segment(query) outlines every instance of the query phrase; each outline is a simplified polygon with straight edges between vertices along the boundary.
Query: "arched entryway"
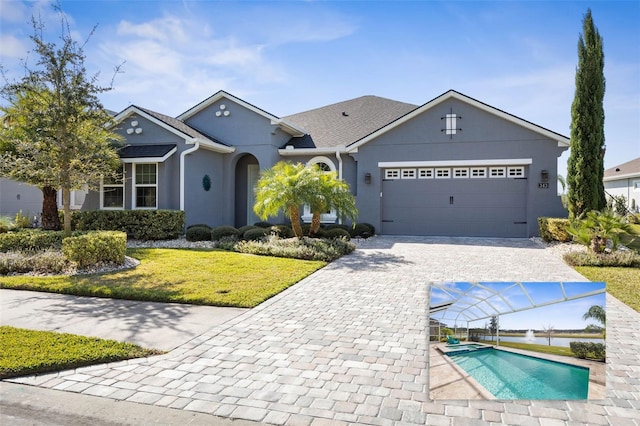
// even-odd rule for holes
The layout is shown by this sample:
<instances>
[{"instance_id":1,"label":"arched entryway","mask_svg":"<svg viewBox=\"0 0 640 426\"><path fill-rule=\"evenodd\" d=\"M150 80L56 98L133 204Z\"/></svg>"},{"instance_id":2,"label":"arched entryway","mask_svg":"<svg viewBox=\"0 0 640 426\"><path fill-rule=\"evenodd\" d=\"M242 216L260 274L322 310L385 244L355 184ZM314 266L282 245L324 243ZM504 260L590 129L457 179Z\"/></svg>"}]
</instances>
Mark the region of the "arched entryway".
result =
<instances>
[{"instance_id":1,"label":"arched entryway","mask_svg":"<svg viewBox=\"0 0 640 426\"><path fill-rule=\"evenodd\" d=\"M253 211L255 196L255 186L259 178L260 172L259 161L252 155L246 154L237 161L235 171L235 196L234 223L235 227L239 227L247 225L251 225L260 220Z\"/></svg>"}]
</instances>

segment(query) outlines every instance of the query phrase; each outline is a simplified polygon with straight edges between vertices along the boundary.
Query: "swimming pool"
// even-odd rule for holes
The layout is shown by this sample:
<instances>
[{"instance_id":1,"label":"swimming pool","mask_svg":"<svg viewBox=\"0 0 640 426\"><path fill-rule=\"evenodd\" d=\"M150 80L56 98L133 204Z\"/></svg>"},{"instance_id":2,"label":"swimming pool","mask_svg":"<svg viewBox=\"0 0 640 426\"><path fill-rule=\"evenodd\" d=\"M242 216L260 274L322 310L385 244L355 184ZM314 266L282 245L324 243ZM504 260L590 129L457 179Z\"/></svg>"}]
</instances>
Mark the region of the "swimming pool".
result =
<instances>
[{"instance_id":1,"label":"swimming pool","mask_svg":"<svg viewBox=\"0 0 640 426\"><path fill-rule=\"evenodd\" d=\"M492 348L492 346L483 344L475 343L463 343L459 344L448 344L439 348L441 352L447 355L453 355L461 353L465 353L471 351L490 349Z\"/></svg>"},{"instance_id":2,"label":"swimming pool","mask_svg":"<svg viewBox=\"0 0 640 426\"><path fill-rule=\"evenodd\" d=\"M588 398L589 370L588 368L538 358L495 349L489 349L452 354L448 356L493 395L499 399L512 399L579 400Z\"/></svg>"}]
</instances>

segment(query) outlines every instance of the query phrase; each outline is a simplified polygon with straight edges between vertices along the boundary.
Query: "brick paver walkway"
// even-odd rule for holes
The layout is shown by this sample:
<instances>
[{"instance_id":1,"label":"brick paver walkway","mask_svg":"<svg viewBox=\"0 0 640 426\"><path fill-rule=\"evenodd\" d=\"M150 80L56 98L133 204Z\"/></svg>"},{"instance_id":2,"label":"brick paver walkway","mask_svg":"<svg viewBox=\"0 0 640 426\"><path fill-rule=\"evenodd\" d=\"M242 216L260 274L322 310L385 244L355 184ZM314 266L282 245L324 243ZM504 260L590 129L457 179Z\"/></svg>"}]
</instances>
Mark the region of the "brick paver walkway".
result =
<instances>
[{"instance_id":1,"label":"brick paver walkway","mask_svg":"<svg viewBox=\"0 0 640 426\"><path fill-rule=\"evenodd\" d=\"M640 425L640 315L608 295L607 368L608 399L594 402L536 401L501 402L497 401L428 401L428 362L426 336L428 283L432 281L585 281L582 277L559 260L525 240L447 239L377 237L352 254L337 261L256 308L208 332L164 356L79 369L60 373L16 379L12 381L61 390L268 423L298 425L331 423L386 424L486 424L490 422L527 425L584 424Z\"/></svg>"}]
</instances>

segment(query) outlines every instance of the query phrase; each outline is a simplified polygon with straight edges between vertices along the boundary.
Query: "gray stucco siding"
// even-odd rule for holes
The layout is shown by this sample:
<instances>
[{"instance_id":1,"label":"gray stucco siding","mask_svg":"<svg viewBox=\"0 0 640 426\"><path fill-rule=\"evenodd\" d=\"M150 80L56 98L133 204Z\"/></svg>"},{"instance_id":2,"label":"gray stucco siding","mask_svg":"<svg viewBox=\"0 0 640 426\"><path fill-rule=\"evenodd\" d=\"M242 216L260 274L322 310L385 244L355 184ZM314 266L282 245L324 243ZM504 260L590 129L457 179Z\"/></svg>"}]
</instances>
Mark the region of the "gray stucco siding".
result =
<instances>
[{"instance_id":1,"label":"gray stucco siding","mask_svg":"<svg viewBox=\"0 0 640 426\"><path fill-rule=\"evenodd\" d=\"M43 197L42 191L38 188L28 184L5 178L0 178L0 215L13 218L21 209L24 214L32 217L41 213Z\"/></svg>"},{"instance_id":2,"label":"gray stucco siding","mask_svg":"<svg viewBox=\"0 0 640 426\"><path fill-rule=\"evenodd\" d=\"M406 228L385 226L400 233L430 235L525 236L538 235L537 216L562 216L566 214L556 193L557 159L564 149L559 148L556 141L512 122L456 100L451 100L435 107L394 128L363 145L352 156L357 162L357 204L360 211L360 220L370 222L384 230L382 210L386 208L405 209L413 210L413 215L407 211L403 220L407 223ZM527 178L512 187L517 188L510 198L504 198L504 183L485 178L484 183L470 179L451 179L447 182L435 183L457 200L464 200L469 206L460 205L452 211L442 211L441 218L443 229L448 220L462 221L460 232L442 231L438 233L437 228L421 228L419 224L427 218L431 222L437 220L437 210L416 195L418 181L412 183L399 181L395 184L383 185L384 174L379 166L379 162L440 161L455 161L502 160L506 159L523 159ZM511 231L504 231L497 225L503 212L497 209L492 213L497 221L484 231L482 223L485 219L474 221L472 211L482 211L485 202L490 205L518 204L513 207L506 205L503 211L515 216L512 222L519 222ZM452 111L463 118L457 120L457 128L463 128L454 135L448 135L441 131L445 126L445 120L440 119ZM538 188L541 170L547 170L549 188ZM364 184L364 176L367 172L372 174L371 184ZM426 189L423 197L436 196ZM396 191L389 195L388 190Z\"/></svg>"},{"instance_id":3,"label":"gray stucco siding","mask_svg":"<svg viewBox=\"0 0 640 426\"><path fill-rule=\"evenodd\" d=\"M231 145L241 150L251 147L269 145L275 147L281 147L291 136L279 130L269 119L230 100L223 99L210 105L187 119L185 123L203 133L211 136L226 144ZM228 116L224 116L224 112L229 112ZM225 106L224 110L220 109L221 105ZM218 111L222 114L217 116Z\"/></svg>"},{"instance_id":4,"label":"gray stucco siding","mask_svg":"<svg viewBox=\"0 0 640 426\"><path fill-rule=\"evenodd\" d=\"M231 224L226 208L229 202L229 195L226 191L226 179L224 171L224 155L201 148L199 150L185 156L185 222L186 226L197 224L206 224L212 227ZM209 176L211 184L210 188L207 192L203 185L203 179L205 175ZM179 176L178 170L175 176ZM179 203L176 209L180 208Z\"/></svg>"}]
</instances>

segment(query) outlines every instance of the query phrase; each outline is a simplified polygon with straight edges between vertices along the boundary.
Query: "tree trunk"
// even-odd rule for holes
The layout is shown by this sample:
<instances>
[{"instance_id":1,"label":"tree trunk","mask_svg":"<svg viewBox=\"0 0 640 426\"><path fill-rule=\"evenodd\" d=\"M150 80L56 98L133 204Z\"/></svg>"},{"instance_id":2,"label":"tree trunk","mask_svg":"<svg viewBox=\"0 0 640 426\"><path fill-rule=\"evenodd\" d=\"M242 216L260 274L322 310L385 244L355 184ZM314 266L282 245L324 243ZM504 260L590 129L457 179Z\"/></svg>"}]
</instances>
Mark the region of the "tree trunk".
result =
<instances>
[{"instance_id":1,"label":"tree trunk","mask_svg":"<svg viewBox=\"0 0 640 426\"><path fill-rule=\"evenodd\" d=\"M312 219L310 227L309 236L313 236L317 233L320 228L321 222L321 217L320 213L316 212L313 212Z\"/></svg>"},{"instance_id":2,"label":"tree trunk","mask_svg":"<svg viewBox=\"0 0 640 426\"><path fill-rule=\"evenodd\" d=\"M303 231L300 222L299 206L289 207L289 216L294 233L297 238L303 238Z\"/></svg>"},{"instance_id":3,"label":"tree trunk","mask_svg":"<svg viewBox=\"0 0 640 426\"><path fill-rule=\"evenodd\" d=\"M63 189L62 194L64 214L64 228L65 236L71 236L71 220L70 197L70 189Z\"/></svg>"},{"instance_id":4,"label":"tree trunk","mask_svg":"<svg viewBox=\"0 0 640 426\"><path fill-rule=\"evenodd\" d=\"M42 219L42 230L60 230L61 226L58 213L57 200L57 189L47 186L42 188L43 196Z\"/></svg>"}]
</instances>

